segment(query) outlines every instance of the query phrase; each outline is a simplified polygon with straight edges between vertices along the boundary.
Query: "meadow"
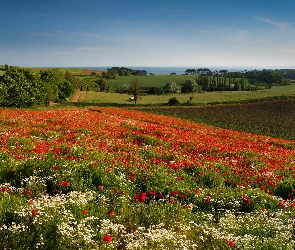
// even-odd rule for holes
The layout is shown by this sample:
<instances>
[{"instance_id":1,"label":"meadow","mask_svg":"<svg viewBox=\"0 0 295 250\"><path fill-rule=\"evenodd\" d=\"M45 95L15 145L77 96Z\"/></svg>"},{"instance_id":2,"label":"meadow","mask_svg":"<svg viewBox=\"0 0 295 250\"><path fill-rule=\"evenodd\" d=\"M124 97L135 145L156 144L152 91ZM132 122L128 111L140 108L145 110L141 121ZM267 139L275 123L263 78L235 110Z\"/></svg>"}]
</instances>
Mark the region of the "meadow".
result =
<instances>
[{"instance_id":1,"label":"meadow","mask_svg":"<svg viewBox=\"0 0 295 250\"><path fill-rule=\"evenodd\" d=\"M214 127L179 118L120 108L89 107L40 110L32 110L0 109L0 248L5 249L295 249L295 164L294 140L283 139Z\"/></svg>"},{"instance_id":2,"label":"meadow","mask_svg":"<svg viewBox=\"0 0 295 250\"><path fill-rule=\"evenodd\" d=\"M192 96L192 100L189 105L209 105L216 104L257 102L257 100L264 100L295 98L295 86L293 83L292 85L280 86L274 86L270 89L268 89L257 91L222 91L197 93L165 94L156 95L148 94L141 95L138 97L137 106L160 106L167 105L169 99L175 97L179 100L179 103L185 106ZM87 91L87 96L85 92L79 101L85 103L85 105L114 105L129 106L134 104L129 99L130 95L126 94L122 94L111 92L104 93L106 92ZM86 98L83 97L86 95Z\"/></svg>"}]
</instances>

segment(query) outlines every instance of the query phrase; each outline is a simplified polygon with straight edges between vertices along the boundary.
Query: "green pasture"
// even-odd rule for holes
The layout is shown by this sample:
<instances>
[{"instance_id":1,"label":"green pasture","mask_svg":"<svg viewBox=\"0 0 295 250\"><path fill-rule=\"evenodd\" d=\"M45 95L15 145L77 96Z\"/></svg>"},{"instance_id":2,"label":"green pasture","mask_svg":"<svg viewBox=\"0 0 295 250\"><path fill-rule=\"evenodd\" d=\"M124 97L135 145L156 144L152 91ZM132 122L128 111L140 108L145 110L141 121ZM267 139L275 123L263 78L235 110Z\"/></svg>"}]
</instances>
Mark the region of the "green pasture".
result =
<instances>
[{"instance_id":1,"label":"green pasture","mask_svg":"<svg viewBox=\"0 0 295 250\"><path fill-rule=\"evenodd\" d=\"M192 97L191 105L206 105L212 103L242 102L245 102L258 99L270 98L280 96L295 96L295 85L289 85L285 86L274 86L270 89L268 89L261 91L234 91L212 92L197 93L177 94L168 94L154 95L148 94L140 96L137 101L138 105L160 105L167 104L168 100L173 97L177 98L181 104L186 104L190 99ZM84 100L84 93L80 98L80 102L83 96L84 102L91 103L104 103L131 104L134 102L129 100L130 95L110 92L110 93L90 91L87 91L87 95Z\"/></svg>"}]
</instances>

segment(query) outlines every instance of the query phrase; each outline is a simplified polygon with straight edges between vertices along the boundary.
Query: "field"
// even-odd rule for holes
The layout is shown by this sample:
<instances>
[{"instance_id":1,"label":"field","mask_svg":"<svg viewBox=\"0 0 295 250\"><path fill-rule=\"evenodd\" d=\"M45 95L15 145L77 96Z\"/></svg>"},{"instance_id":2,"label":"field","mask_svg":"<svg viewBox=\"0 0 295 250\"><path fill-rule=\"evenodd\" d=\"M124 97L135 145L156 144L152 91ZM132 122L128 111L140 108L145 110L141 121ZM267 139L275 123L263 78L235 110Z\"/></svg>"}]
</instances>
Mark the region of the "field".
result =
<instances>
[{"instance_id":1,"label":"field","mask_svg":"<svg viewBox=\"0 0 295 250\"><path fill-rule=\"evenodd\" d=\"M200 124L178 118L125 109L99 107L101 108L76 108L45 110L22 110L0 109L0 222L0 248L5 249L272 249L295 249L295 213L295 147L294 140L279 139L268 136L257 135Z\"/></svg>"},{"instance_id":2,"label":"field","mask_svg":"<svg viewBox=\"0 0 295 250\"><path fill-rule=\"evenodd\" d=\"M152 95L150 94L139 96L137 104L140 106L149 105L149 106L162 105L167 105L169 99L176 96L180 103L186 105L192 96L191 105L203 105L223 103L242 103L249 102L257 100L266 99L272 99L276 97L282 98L291 96L295 99L295 85L288 85L286 86L274 86L270 89L265 90L261 91L235 91L213 92L209 92L189 94L170 94ZM90 91L88 91L86 99L80 100L85 102L88 105L100 104L101 105L113 104L124 105L131 105L134 103L129 101L129 94L110 93Z\"/></svg>"},{"instance_id":3,"label":"field","mask_svg":"<svg viewBox=\"0 0 295 250\"><path fill-rule=\"evenodd\" d=\"M195 121L195 122L208 124L225 128L232 129L277 137L295 140L295 100L285 100L283 101L275 101L237 105L227 105L200 107L156 107L151 109L145 108L143 110L156 113L179 117Z\"/></svg>"}]
</instances>

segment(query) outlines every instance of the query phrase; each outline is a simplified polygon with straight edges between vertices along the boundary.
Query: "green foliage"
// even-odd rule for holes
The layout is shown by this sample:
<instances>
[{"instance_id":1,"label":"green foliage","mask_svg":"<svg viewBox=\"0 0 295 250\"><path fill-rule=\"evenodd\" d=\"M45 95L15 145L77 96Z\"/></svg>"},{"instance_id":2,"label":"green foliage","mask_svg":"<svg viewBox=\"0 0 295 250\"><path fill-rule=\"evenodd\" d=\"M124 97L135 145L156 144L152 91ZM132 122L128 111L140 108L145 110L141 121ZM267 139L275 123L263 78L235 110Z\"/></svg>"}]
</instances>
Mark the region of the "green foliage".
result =
<instances>
[{"instance_id":1,"label":"green foliage","mask_svg":"<svg viewBox=\"0 0 295 250\"><path fill-rule=\"evenodd\" d=\"M164 92L167 93L180 93L181 91L181 87L179 85L178 86L176 82L172 81L171 81L167 83L166 84L163 88Z\"/></svg>"},{"instance_id":2,"label":"green foliage","mask_svg":"<svg viewBox=\"0 0 295 250\"><path fill-rule=\"evenodd\" d=\"M29 69L20 69L10 68L3 77L0 83L0 90L1 96L0 100L2 106L19 107L28 107L36 105L44 104L45 96L45 89L39 76L33 71Z\"/></svg>"},{"instance_id":3,"label":"green foliage","mask_svg":"<svg viewBox=\"0 0 295 250\"><path fill-rule=\"evenodd\" d=\"M175 97L171 98L168 100L168 105L171 106L178 105L179 104L179 100Z\"/></svg>"},{"instance_id":4,"label":"green foliage","mask_svg":"<svg viewBox=\"0 0 295 250\"><path fill-rule=\"evenodd\" d=\"M190 80L186 80L181 89L181 90L183 93L187 93L196 92L199 88L199 87L195 79L188 79Z\"/></svg>"},{"instance_id":5,"label":"green foliage","mask_svg":"<svg viewBox=\"0 0 295 250\"><path fill-rule=\"evenodd\" d=\"M42 71L40 75L42 80L44 81L46 86L47 92L47 98L51 100L63 100L70 96L73 92L74 91L74 87L72 83L74 81L72 77L68 74L68 78L72 79L71 82L65 79L65 77L62 71L58 69L52 69L48 70Z\"/></svg>"}]
</instances>

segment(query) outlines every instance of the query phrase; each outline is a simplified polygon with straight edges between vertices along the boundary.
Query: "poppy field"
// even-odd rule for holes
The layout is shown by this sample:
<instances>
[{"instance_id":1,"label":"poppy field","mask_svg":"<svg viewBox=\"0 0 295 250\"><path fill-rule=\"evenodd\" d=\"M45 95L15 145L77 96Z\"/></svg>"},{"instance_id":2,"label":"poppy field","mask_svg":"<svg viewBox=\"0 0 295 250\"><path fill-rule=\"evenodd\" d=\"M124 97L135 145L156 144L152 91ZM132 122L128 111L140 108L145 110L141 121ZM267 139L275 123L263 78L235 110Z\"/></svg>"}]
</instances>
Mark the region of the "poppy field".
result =
<instances>
[{"instance_id":1,"label":"poppy field","mask_svg":"<svg viewBox=\"0 0 295 250\"><path fill-rule=\"evenodd\" d=\"M70 108L51 110L22 110L0 109L0 249L295 249L295 141L213 127L178 118L132 110L116 108L91 108L85 109Z\"/></svg>"}]
</instances>

